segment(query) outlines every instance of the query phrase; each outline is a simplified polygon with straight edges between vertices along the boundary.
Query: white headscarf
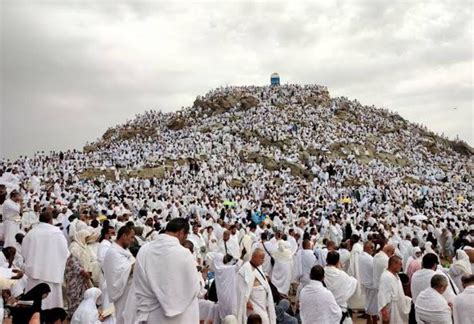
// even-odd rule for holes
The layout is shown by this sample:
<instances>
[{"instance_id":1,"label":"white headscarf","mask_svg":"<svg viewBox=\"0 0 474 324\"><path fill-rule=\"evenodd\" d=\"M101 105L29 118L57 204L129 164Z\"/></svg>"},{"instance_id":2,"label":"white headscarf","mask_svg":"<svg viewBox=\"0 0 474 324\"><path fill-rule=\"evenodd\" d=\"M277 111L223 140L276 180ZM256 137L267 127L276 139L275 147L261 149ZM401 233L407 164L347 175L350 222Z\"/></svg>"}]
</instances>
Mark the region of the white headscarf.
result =
<instances>
[{"instance_id":1,"label":"white headscarf","mask_svg":"<svg viewBox=\"0 0 474 324\"><path fill-rule=\"evenodd\" d=\"M280 240L278 243L278 248L275 252L274 250L273 254L272 254L274 258L280 260L284 260L288 261L292 260L293 256L293 254L290 248L289 247L289 243L283 240Z\"/></svg>"},{"instance_id":2,"label":"white headscarf","mask_svg":"<svg viewBox=\"0 0 474 324\"><path fill-rule=\"evenodd\" d=\"M456 251L456 259L451 267L459 269L465 274L472 274L472 271L469 257L466 252L460 249Z\"/></svg>"},{"instance_id":3,"label":"white headscarf","mask_svg":"<svg viewBox=\"0 0 474 324\"><path fill-rule=\"evenodd\" d=\"M97 299L101 296L102 293L100 289L93 287L95 288L90 288L84 292L84 298L75 312L71 320L71 324L96 324L101 323L99 320L99 315L96 304Z\"/></svg>"},{"instance_id":4,"label":"white headscarf","mask_svg":"<svg viewBox=\"0 0 474 324\"><path fill-rule=\"evenodd\" d=\"M74 239L69 248L71 254L80 260L82 266L88 270L91 262L91 255L89 250L87 247L86 239L91 233L87 230L81 230L73 235L73 239Z\"/></svg>"},{"instance_id":5,"label":"white headscarf","mask_svg":"<svg viewBox=\"0 0 474 324\"><path fill-rule=\"evenodd\" d=\"M233 315L229 315L224 318L223 324L238 324L237 318Z\"/></svg>"},{"instance_id":6,"label":"white headscarf","mask_svg":"<svg viewBox=\"0 0 474 324\"><path fill-rule=\"evenodd\" d=\"M424 246L425 250L425 254L432 253L437 255L437 254L432 248L432 242L428 242L430 241L426 242Z\"/></svg>"}]
</instances>

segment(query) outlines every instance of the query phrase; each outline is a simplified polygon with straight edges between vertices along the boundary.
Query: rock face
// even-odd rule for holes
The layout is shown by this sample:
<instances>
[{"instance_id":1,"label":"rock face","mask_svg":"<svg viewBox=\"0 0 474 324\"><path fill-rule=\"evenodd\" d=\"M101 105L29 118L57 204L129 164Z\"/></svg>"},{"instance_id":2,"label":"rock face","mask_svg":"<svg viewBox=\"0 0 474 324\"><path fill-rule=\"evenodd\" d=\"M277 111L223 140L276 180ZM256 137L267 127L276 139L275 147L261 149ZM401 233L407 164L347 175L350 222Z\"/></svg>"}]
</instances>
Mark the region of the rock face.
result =
<instances>
[{"instance_id":1,"label":"rock face","mask_svg":"<svg viewBox=\"0 0 474 324\"><path fill-rule=\"evenodd\" d=\"M202 113L211 114L218 114L226 112L233 108L237 108L239 110L247 110L255 107L259 104L259 100L255 97L236 92L231 95L222 96L218 95L205 99L198 98L194 101L193 108L202 110Z\"/></svg>"},{"instance_id":2,"label":"rock face","mask_svg":"<svg viewBox=\"0 0 474 324\"><path fill-rule=\"evenodd\" d=\"M177 117L173 119L167 124L168 129L176 131L176 130L180 130L184 128L186 126L186 122L183 118Z\"/></svg>"}]
</instances>

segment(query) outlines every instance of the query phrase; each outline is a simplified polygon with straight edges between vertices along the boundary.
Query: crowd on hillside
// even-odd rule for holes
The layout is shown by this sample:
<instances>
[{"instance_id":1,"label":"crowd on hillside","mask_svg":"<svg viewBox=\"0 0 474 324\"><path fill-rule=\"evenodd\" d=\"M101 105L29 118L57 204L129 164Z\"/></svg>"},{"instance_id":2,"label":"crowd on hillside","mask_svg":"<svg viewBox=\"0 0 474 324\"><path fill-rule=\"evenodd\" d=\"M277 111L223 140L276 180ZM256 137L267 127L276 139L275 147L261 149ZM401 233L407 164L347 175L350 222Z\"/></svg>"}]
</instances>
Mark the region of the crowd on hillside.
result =
<instances>
[{"instance_id":1,"label":"crowd on hillside","mask_svg":"<svg viewBox=\"0 0 474 324\"><path fill-rule=\"evenodd\" d=\"M221 87L197 99L195 106L170 114L150 111L109 130L106 137L94 143L94 151L40 152L33 156L0 161L0 240L3 245L0 261L4 316L11 316L14 323L57 323L67 318L73 323L351 323L354 310L362 310L368 323L472 323L474 299L474 266L473 159L439 143L427 130L385 110L365 106L345 98L328 98L326 87L289 85L274 87ZM217 112L210 111L205 102L235 100L233 108ZM251 96L259 100L257 106L243 109L238 99ZM153 177L134 176L138 170L161 169L163 174ZM181 129L170 129L169 124L178 118L186 123ZM94 178L81 176L90 169L96 172ZM121 136L128 130L138 132L139 136Z\"/></svg>"}]
</instances>

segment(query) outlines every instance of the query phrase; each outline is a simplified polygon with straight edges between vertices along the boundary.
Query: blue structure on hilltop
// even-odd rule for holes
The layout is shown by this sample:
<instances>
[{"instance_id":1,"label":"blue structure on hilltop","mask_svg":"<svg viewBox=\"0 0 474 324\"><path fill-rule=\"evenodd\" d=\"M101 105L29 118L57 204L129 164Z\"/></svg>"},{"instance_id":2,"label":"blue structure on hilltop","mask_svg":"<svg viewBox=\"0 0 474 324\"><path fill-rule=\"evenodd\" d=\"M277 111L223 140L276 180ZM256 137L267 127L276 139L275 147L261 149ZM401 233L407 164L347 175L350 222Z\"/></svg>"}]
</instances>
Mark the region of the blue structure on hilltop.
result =
<instances>
[{"instance_id":1,"label":"blue structure on hilltop","mask_svg":"<svg viewBox=\"0 0 474 324\"><path fill-rule=\"evenodd\" d=\"M280 78L278 73L273 73L271 76L270 80L271 86L279 86L280 84Z\"/></svg>"}]
</instances>

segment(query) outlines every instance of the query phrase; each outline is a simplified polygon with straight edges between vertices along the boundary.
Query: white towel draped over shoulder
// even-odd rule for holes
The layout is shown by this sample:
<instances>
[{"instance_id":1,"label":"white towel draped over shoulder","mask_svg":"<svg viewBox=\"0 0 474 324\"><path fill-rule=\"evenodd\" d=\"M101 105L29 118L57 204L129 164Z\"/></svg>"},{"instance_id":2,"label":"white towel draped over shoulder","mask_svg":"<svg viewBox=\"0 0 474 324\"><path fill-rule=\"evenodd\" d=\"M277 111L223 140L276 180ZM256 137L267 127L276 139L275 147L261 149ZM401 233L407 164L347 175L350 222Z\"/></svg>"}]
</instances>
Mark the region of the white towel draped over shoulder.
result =
<instances>
[{"instance_id":1,"label":"white towel draped over shoulder","mask_svg":"<svg viewBox=\"0 0 474 324\"><path fill-rule=\"evenodd\" d=\"M69 251L66 240L60 229L52 225L45 223L39 223L26 235L22 244L22 253L25 263L25 273L29 278L36 279L48 282L62 284L64 277L64 273L67 259L69 256Z\"/></svg>"},{"instance_id":2,"label":"white towel draped over shoulder","mask_svg":"<svg viewBox=\"0 0 474 324\"><path fill-rule=\"evenodd\" d=\"M357 280L347 274L343 271L333 266L326 266L324 270L325 272L324 281L327 288L331 291L342 310L345 311L347 310L347 303L350 297L355 293L357 286Z\"/></svg>"},{"instance_id":3,"label":"white towel draped over shoulder","mask_svg":"<svg viewBox=\"0 0 474 324\"><path fill-rule=\"evenodd\" d=\"M448 324L452 323L451 316L451 310L445 298L434 289L430 287L420 293L417 298L415 305L417 323L444 324Z\"/></svg>"},{"instance_id":4,"label":"white towel draped over shoulder","mask_svg":"<svg viewBox=\"0 0 474 324\"><path fill-rule=\"evenodd\" d=\"M198 273L192 254L182 246L177 238L166 234L159 234L157 239L142 246L137 256L136 270L134 280L137 308L137 320L144 320L159 319L160 323L188 323L193 324L199 322L198 302L197 298L200 288Z\"/></svg>"},{"instance_id":5,"label":"white towel draped over shoulder","mask_svg":"<svg viewBox=\"0 0 474 324\"><path fill-rule=\"evenodd\" d=\"M403 288L400 279L388 270L384 270L381 277L378 295L378 306L379 312L388 305L390 313L390 323L404 323L408 322L408 317L411 307L411 298L405 296Z\"/></svg>"},{"instance_id":6,"label":"white towel draped over shoulder","mask_svg":"<svg viewBox=\"0 0 474 324\"><path fill-rule=\"evenodd\" d=\"M124 249L115 243L113 243L107 252L104 261L104 271L110 298L114 302L121 298L130 284L129 280L133 266L135 261L132 255L128 250Z\"/></svg>"},{"instance_id":7,"label":"white towel draped over shoulder","mask_svg":"<svg viewBox=\"0 0 474 324\"><path fill-rule=\"evenodd\" d=\"M322 323L329 324L339 324L342 317L342 313L332 293L328 289L324 287L320 281L311 280L311 282L302 289L300 297L300 308L302 324L318 324Z\"/></svg>"}]
</instances>

